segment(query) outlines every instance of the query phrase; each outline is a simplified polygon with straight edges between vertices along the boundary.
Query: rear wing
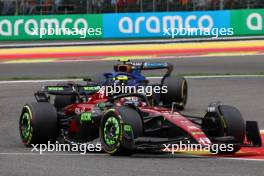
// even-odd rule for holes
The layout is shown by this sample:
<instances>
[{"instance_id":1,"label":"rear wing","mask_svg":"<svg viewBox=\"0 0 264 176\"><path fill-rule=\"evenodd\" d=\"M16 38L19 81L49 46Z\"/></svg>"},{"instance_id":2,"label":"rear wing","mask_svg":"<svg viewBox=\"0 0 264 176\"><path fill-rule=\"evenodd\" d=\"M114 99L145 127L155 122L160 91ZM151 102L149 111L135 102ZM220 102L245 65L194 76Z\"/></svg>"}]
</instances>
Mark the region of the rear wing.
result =
<instances>
[{"instance_id":1,"label":"rear wing","mask_svg":"<svg viewBox=\"0 0 264 176\"><path fill-rule=\"evenodd\" d=\"M82 96L80 95L87 96L93 94L99 91L102 88L98 85L88 85L82 86L84 85L74 84L72 85L68 84L70 85L56 86L46 86L42 87L42 89L34 94L35 97L38 102L48 102L49 100L49 95L74 95L78 97Z\"/></svg>"},{"instance_id":2,"label":"rear wing","mask_svg":"<svg viewBox=\"0 0 264 176\"><path fill-rule=\"evenodd\" d=\"M167 70L165 74L164 76L163 74L162 82L166 77L170 76L173 70L173 65L169 63L165 62L131 62L130 60L126 59L122 60L120 59L119 61L124 63L116 65L115 64L114 69L115 71L128 72L136 71L149 70L154 70L165 69Z\"/></svg>"},{"instance_id":3,"label":"rear wing","mask_svg":"<svg viewBox=\"0 0 264 176\"><path fill-rule=\"evenodd\" d=\"M166 75L170 75L173 70L173 65L167 62L133 62L128 59L124 58L119 59L119 62L123 62L123 65L127 65L125 64L131 65L135 68L132 69L148 70L165 69L167 69L167 71Z\"/></svg>"},{"instance_id":4,"label":"rear wing","mask_svg":"<svg viewBox=\"0 0 264 176\"><path fill-rule=\"evenodd\" d=\"M165 77L170 76L173 70L173 65L169 63L165 62L143 62L142 65L141 70L151 70L162 69L166 69L167 71L164 76Z\"/></svg>"}]
</instances>

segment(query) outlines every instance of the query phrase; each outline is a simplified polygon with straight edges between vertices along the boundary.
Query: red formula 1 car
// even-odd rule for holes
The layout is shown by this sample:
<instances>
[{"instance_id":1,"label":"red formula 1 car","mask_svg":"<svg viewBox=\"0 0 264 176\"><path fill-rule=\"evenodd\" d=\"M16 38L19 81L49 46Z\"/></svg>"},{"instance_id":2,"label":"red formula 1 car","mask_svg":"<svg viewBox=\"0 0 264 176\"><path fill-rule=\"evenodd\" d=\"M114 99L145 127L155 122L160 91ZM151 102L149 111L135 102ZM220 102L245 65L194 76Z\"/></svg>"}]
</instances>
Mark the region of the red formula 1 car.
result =
<instances>
[{"instance_id":1,"label":"red formula 1 car","mask_svg":"<svg viewBox=\"0 0 264 176\"><path fill-rule=\"evenodd\" d=\"M238 151L241 146L261 146L261 140L257 122L253 121L244 121L239 111L235 107L216 103L210 104L204 117L200 117L186 116L181 114L175 109L173 103L171 108L157 107L150 105L146 96L138 93L114 95L107 98L103 91L98 91L98 86L74 84L61 86L46 86L35 94L37 102L27 104L23 107L19 123L21 140L27 145L45 143L49 141L63 140L63 142L78 143L86 143L95 139L99 138L104 151L113 155L129 155L139 150L148 151L159 151L173 144L185 143L198 144L202 147L215 144L232 144L234 147L230 150L221 151L218 153L234 153ZM55 108L53 101L56 101L56 96L71 96L75 98L76 102L61 109ZM52 100L53 95L55 100Z\"/></svg>"}]
</instances>

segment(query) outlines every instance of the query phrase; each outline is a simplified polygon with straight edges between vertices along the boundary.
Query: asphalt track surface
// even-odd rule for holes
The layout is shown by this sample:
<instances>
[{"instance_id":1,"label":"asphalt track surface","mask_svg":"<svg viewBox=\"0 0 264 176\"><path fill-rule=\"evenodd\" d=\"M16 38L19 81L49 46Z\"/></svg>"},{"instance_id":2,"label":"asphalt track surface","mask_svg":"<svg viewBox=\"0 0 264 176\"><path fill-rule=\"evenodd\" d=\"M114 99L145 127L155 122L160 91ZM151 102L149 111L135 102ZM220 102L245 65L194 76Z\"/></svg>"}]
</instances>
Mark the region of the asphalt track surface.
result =
<instances>
[{"instance_id":1,"label":"asphalt track surface","mask_svg":"<svg viewBox=\"0 0 264 176\"><path fill-rule=\"evenodd\" d=\"M0 176L10 175L12 176L35 175L58 175L65 176L72 175L76 176L91 175L115 175L119 176L128 175L184 175L210 176L214 175L219 176L253 176L262 176L264 172L263 162L259 161L254 161L212 158L203 158L181 155L157 155L146 155L140 154L130 157L112 157L104 154L90 153L86 155L79 155L75 153L57 153L42 155L32 153L29 148L24 148L19 139L18 126L18 118L20 110L24 103L34 101L33 93L41 87L45 83L21 83L17 84L0 84L0 110L1 114L0 121ZM183 114L203 115L208 104L212 101L220 100L227 104L234 105L240 109L245 119L250 120L256 120L260 123L260 128L264 129L263 105L264 103L264 78L212 78L208 79L188 79L189 85L189 98L187 107ZM177 73L206 73L217 74L221 73L246 74L261 72L264 70L264 65L260 56L248 57L241 57L197 58L169 60L174 64ZM22 64L4 64L0 65L0 73L1 77L8 77L31 76L40 77L45 76L49 77L65 75L66 74L80 76L86 76L95 72L104 71L112 65L112 61L105 62L60 63Z\"/></svg>"}]
</instances>

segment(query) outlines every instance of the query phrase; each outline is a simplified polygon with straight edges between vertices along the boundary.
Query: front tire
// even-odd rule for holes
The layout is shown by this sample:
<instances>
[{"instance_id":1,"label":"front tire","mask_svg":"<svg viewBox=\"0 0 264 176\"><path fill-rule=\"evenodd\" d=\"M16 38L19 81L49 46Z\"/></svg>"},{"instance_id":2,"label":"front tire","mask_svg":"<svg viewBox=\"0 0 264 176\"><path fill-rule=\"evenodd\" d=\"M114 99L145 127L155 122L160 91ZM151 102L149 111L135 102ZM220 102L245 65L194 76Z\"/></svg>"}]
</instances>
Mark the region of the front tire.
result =
<instances>
[{"instance_id":1,"label":"front tire","mask_svg":"<svg viewBox=\"0 0 264 176\"><path fill-rule=\"evenodd\" d=\"M236 108L232 106L226 105L219 105L218 107L217 105L215 112L207 112L207 113L203 119L202 124L202 128L207 129L214 129L207 133L208 136L213 138L230 136L234 138L234 140L232 141L228 141L227 144L233 144L233 150L225 151L219 151L218 155L219 154L230 154L235 153L241 149L240 145L243 144L245 136L245 123L243 118L239 110Z\"/></svg>"},{"instance_id":2,"label":"front tire","mask_svg":"<svg viewBox=\"0 0 264 176\"><path fill-rule=\"evenodd\" d=\"M142 136L143 132L143 124L142 119L138 112L134 109L130 107L125 106L123 107L117 107L106 112L102 120L100 128L100 137L103 150L111 155L128 156L134 153L133 143L135 138Z\"/></svg>"}]
</instances>

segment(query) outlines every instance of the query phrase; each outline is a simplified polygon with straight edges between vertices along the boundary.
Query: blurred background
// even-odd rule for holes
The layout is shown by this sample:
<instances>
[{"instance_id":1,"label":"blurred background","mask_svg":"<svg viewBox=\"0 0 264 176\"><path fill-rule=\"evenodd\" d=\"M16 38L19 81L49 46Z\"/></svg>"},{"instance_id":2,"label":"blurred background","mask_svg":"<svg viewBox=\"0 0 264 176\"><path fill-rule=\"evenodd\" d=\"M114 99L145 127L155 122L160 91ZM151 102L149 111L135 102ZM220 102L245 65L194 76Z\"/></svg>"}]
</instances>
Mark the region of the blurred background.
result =
<instances>
[{"instance_id":1,"label":"blurred background","mask_svg":"<svg viewBox=\"0 0 264 176\"><path fill-rule=\"evenodd\" d=\"M243 9L264 8L264 0L0 0L0 15L4 16L11 15L36 15L59 14L85 14L108 13L135 12L151 12L174 11L179 11L212 10L235 9Z\"/></svg>"}]
</instances>

